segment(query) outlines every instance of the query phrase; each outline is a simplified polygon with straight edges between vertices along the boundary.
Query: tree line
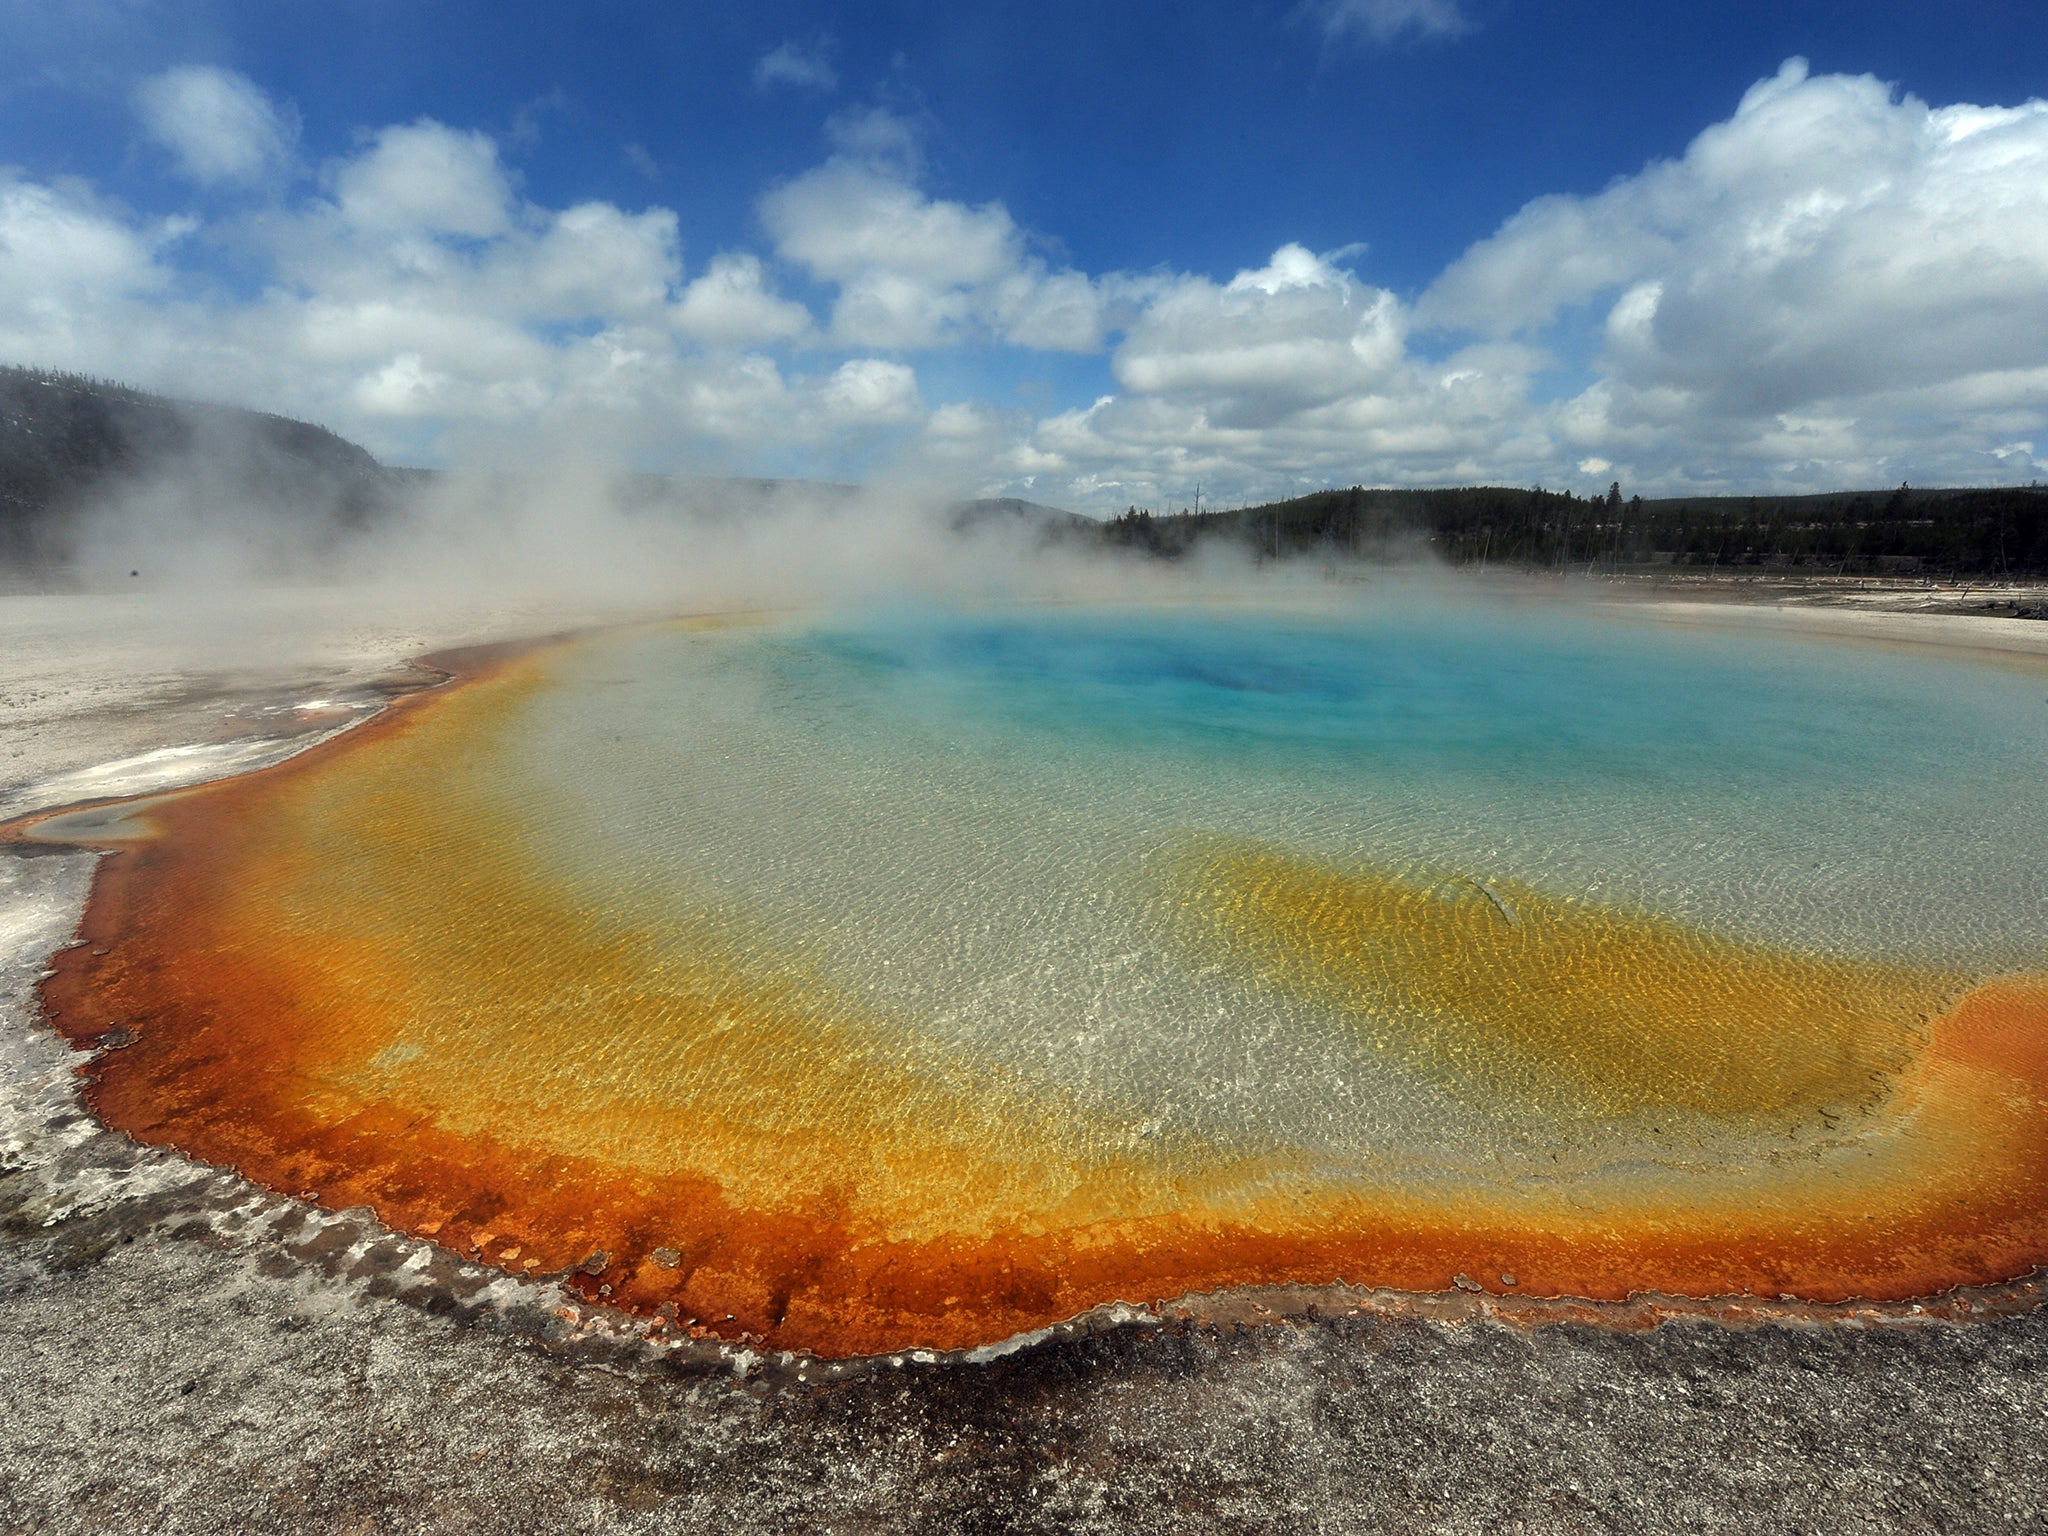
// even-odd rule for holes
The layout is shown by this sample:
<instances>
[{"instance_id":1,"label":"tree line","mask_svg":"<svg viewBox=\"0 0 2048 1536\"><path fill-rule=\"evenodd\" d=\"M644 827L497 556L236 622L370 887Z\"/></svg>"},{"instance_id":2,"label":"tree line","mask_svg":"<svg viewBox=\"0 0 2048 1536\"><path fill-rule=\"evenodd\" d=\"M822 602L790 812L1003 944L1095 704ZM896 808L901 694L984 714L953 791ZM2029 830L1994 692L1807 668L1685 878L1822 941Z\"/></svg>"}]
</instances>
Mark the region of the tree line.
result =
<instances>
[{"instance_id":1,"label":"tree line","mask_svg":"<svg viewBox=\"0 0 2048 1536\"><path fill-rule=\"evenodd\" d=\"M2048 487L1925 489L1916 487L1792 496L1624 497L1617 482L1601 497L1542 488L1336 489L1235 510L1157 514L1134 507L1104 525L1104 540L1171 559L1210 539L1232 539L1264 559L1311 555L1378 561L1427 552L1456 565L1616 572L1674 567L1849 574L2048 575Z\"/></svg>"}]
</instances>

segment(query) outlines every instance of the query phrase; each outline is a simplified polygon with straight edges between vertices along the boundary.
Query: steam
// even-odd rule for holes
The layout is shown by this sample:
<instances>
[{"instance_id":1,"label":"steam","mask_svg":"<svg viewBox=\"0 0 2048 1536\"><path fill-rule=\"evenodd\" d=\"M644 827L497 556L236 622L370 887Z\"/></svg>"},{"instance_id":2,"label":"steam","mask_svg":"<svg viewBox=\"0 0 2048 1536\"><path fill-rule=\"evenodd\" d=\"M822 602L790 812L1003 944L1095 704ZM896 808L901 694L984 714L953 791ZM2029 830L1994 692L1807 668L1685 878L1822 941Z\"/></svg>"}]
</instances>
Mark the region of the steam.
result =
<instances>
[{"instance_id":1,"label":"steam","mask_svg":"<svg viewBox=\"0 0 2048 1536\"><path fill-rule=\"evenodd\" d=\"M862 485L635 474L572 451L509 468L481 465L434 473L328 471L288 484L272 445L224 420L175 463L106 491L76 519L68 542L72 577L89 590L223 596L252 589L346 589L382 613L409 613L444 622L458 612L525 612L538 621L592 622L651 614L921 602L1050 601L1187 594L1302 577L1258 570L1257 551L1216 542L1172 563L1107 545L1087 523L1057 510L965 502L955 486L903 478Z\"/></svg>"}]
</instances>

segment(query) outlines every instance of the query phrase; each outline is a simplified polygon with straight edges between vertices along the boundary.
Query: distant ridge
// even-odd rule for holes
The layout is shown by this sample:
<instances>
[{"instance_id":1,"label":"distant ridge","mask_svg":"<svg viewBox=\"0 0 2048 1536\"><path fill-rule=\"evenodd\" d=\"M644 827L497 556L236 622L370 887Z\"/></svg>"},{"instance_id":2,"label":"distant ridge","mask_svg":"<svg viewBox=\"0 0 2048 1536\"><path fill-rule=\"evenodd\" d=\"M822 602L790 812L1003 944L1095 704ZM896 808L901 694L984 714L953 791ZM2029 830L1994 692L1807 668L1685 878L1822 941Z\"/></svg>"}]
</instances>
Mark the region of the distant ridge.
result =
<instances>
[{"instance_id":1,"label":"distant ridge","mask_svg":"<svg viewBox=\"0 0 2048 1536\"><path fill-rule=\"evenodd\" d=\"M951 526L959 530L1006 522L1036 524L1050 533L1100 530L1100 521L1067 510L1014 497L972 499L956 503L951 510Z\"/></svg>"},{"instance_id":2,"label":"distant ridge","mask_svg":"<svg viewBox=\"0 0 2048 1536\"><path fill-rule=\"evenodd\" d=\"M77 514L97 499L165 478L181 479L196 489L344 531L367 521L384 507L394 485L389 473L368 451L322 427L274 414L172 398L83 375L30 367L0 366L0 564L31 569L58 569L69 559Z\"/></svg>"},{"instance_id":3,"label":"distant ridge","mask_svg":"<svg viewBox=\"0 0 2048 1536\"><path fill-rule=\"evenodd\" d=\"M1286 500L1223 511L1160 513L1134 507L1101 527L1104 541L1172 559L1209 540L1233 541L1260 558L1314 557L1373 560L1426 556L1459 565L1609 572L1671 567L1863 574L2004 576L2048 574L2048 487L1915 488L1791 495L1624 498L1616 484L1606 496L1582 497L1568 491L1507 487L1330 489Z\"/></svg>"}]
</instances>

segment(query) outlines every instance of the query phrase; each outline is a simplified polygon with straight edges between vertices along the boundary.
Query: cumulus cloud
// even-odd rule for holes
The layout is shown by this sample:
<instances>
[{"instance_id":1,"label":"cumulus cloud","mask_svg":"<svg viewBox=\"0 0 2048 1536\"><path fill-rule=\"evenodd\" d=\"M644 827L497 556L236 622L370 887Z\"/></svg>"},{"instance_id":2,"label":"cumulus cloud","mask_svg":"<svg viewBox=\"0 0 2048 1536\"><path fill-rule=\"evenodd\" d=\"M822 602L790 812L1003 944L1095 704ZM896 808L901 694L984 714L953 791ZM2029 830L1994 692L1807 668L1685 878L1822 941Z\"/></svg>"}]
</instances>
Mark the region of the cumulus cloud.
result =
<instances>
[{"instance_id":1,"label":"cumulus cloud","mask_svg":"<svg viewBox=\"0 0 2048 1536\"><path fill-rule=\"evenodd\" d=\"M2024 423L2048 406L2048 101L2011 108L1933 107L1867 76L1812 77L1797 58L1747 92L1732 118L1701 133L1678 160L1654 164L1592 197L1539 198L1454 262L1419 301L1424 322L1503 336L1541 330L1574 306L1593 306L1604 376L1562 419L1571 436L1608 458L1718 461L1754 475L1893 475L1892 445L1927 444L1930 426L1960 447L1990 411ZM1938 449L1947 473L1968 472L1969 458Z\"/></svg>"},{"instance_id":2,"label":"cumulus cloud","mask_svg":"<svg viewBox=\"0 0 2048 1536\"><path fill-rule=\"evenodd\" d=\"M845 362L833 375L821 394L826 406L843 421L863 425L890 425L910 423L923 417L924 411L913 370L904 364L866 357Z\"/></svg>"},{"instance_id":3,"label":"cumulus cloud","mask_svg":"<svg viewBox=\"0 0 2048 1536\"><path fill-rule=\"evenodd\" d=\"M820 92L831 92L838 85L838 76L831 62L831 44L829 39L817 38L805 43L785 42L761 57L755 64L753 78L756 88L764 90L780 86Z\"/></svg>"},{"instance_id":4,"label":"cumulus cloud","mask_svg":"<svg viewBox=\"0 0 2048 1536\"><path fill-rule=\"evenodd\" d=\"M336 166L332 178L339 205L348 222L366 229L489 238L509 228L513 202L512 183L489 136L477 131L460 131L424 117L411 125L387 127L373 135L367 151Z\"/></svg>"},{"instance_id":5,"label":"cumulus cloud","mask_svg":"<svg viewBox=\"0 0 2048 1536\"><path fill-rule=\"evenodd\" d=\"M130 356L154 361L167 350L161 337L175 320L166 308L173 282L163 253L192 227L185 221L145 223L101 202L82 182L38 183L0 168L0 356L60 366L102 369L125 345Z\"/></svg>"},{"instance_id":6,"label":"cumulus cloud","mask_svg":"<svg viewBox=\"0 0 2048 1536\"><path fill-rule=\"evenodd\" d=\"M190 65L170 69L141 82L134 101L147 132L171 153L182 173L201 184L256 186L273 183L288 171L295 156L300 127L296 112L278 106L252 81L235 71L209 66Z\"/></svg>"},{"instance_id":7,"label":"cumulus cloud","mask_svg":"<svg viewBox=\"0 0 2048 1536\"><path fill-rule=\"evenodd\" d=\"M1012 345L1042 351L1085 353L1101 349L1108 329L1120 324L1156 285L1153 279L1113 273L1096 279L1070 269L1053 271L1036 261L1027 261L987 286L978 297L977 304L996 334Z\"/></svg>"},{"instance_id":8,"label":"cumulus cloud","mask_svg":"<svg viewBox=\"0 0 2048 1536\"><path fill-rule=\"evenodd\" d=\"M925 198L915 187L870 165L839 157L774 191L763 202L764 215L782 253L827 279L846 281L876 270L898 272L949 287L987 281L1009 269L1016 261L1018 233L1007 212L995 202L977 207Z\"/></svg>"},{"instance_id":9,"label":"cumulus cloud","mask_svg":"<svg viewBox=\"0 0 2048 1536\"><path fill-rule=\"evenodd\" d=\"M786 341L805 335L812 327L811 315L804 306L773 293L760 258L750 253L725 253L714 258L706 272L685 287L671 317L676 328L693 339L714 347L752 346Z\"/></svg>"},{"instance_id":10,"label":"cumulus cloud","mask_svg":"<svg viewBox=\"0 0 2048 1536\"><path fill-rule=\"evenodd\" d=\"M1115 354L1115 375L1127 388L1149 394L1204 398L1215 413L1242 421L1270 420L1283 411L1357 394L1391 382L1404 360L1405 317L1393 294L1368 287L1296 244L1280 248L1265 268L1243 271L1223 286L1200 277L1185 277L1164 288L1146 307Z\"/></svg>"},{"instance_id":11,"label":"cumulus cloud","mask_svg":"<svg viewBox=\"0 0 2048 1536\"><path fill-rule=\"evenodd\" d=\"M1931 106L1866 77L1813 77L1794 60L1683 149L1590 195L1537 198L1450 264L1417 298L1372 283L1355 248L1323 255L1291 242L1237 274L1088 272L1059 261L996 200L942 197L929 188L918 125L883 109L835 116L822 162L766 191L757 206L770 247L697 256L677 210L589 200L548 207L530 200L490 135L426 119L367 131L319 177L218 220L144 218L79 182L0 172L0 354L282 409L328 423L392 457L511 451L553 432L671 461L844 474L888 458L964 484L1082 507L1179 504L1197 481L1221 500L1330 483L1483 482L1745 489L2028 479L2048 438L2048 104ZM279 159L293 115L238 78L263 110L231 133L232 113L172 107L171 71L137 102L190 177L244 186ZM1095 398L1025 409L1009 351L977 391L975 348L1096 354ZM231 292L211 277L207 253L227 246L260 283Z\"/></svg>"},{"instance_id":12,"label":"cumulus cloud","mask_svg":"<svg viewBox=\"0 0 2048 1536\"><path fill-rule=\"evenodd\" d=\"M989 333L1020 345L1059 350L1092 350L1102 343L1104 298L1090 278L1071 269L1055 270L1030 251L1024 235L1000 201L975 205L929 197L917 184L916 136L904 121L882 110L837 118L831 128L836 151L825 163L773 189L762 198L761 214L779 255L838 288L830 325L833 339L845 345L895 349L929 348Z\"/></svg>"},{"instance_id":13,"label":"cumulus cloud","mask_svg":"<svg viewBox=\"0 0 2048 1536\"><path fill-rule=\"evenodd\" d=\"M490 136L425 120L365 134L357 151L326 166L325 191L218 228L268 274L260 295L236 302L180 265L197 220L145 221L78 184L0 174L0 353L263 406L327 422L392 457L435 456L465 443L498 455L567 435L630 453L635 442L740 466L785 447L813 457L839 441L917 425L925 411L913 369L903 362L856 355L793 372L745 348L791 342L813 329L807 309L778 295L759 256L727 252L687 281L678 216L669 208L630 209L595 200L552 209L525 202Z\"/></svg>"},{"instance_id":14,"label":"cumulus cloud","mask_svg":"<svg viewBox=\"0 0 2048 1536\"><path fill-rule=\"evenodd\" d=\"M650 315L666 301L680 269L678 219L672 210L654 207L634 214L609 203L592 201L542 216L539 228L502 241L478 271L486 290L502 307L532 320L570 322L593 319Z\"/></svg>"},{"instance_id":15,"label":"cumulus cloud","mask_svg":"<svg viewBox=\"0 0 2048 1536\"><path fill-rule=\"evenodd\" d=\"M1410 34L1420 37L1460 35L1472 29L1457 0L1309 0L1303 9L1331 39L1357 38L1381 45Z\"/></svg>"},{"instance_id":16,"label":"cumulus cloud","mask_svg":"<svg viewBox=\"0 0 2048 1536\"><path fill-rule=\"evenodd\" d=\"M102 296L117 298L160 285L162 275L154 262L155 241L100 204L81 183L45 185L0 171L0 292L9 315L24 316L38 310L51 314L64 299L87 302Z\"/></svg>"},{"instance_id":17,"label":"cumulus cloud","mask_svg":"<svg viewBox=\"0 0 2048 1536\"><path fill-rule=\"evenodd\" d=\"M1541 433L1527 431L1529 384L1544 360L1535 349L1515 344L1480 344L1432 363L1409 349L1410 316L1396 295L1363 283L1334 260L1290 243L1224 284L1192 274L1159 281L1150 289L1112 360L1120 392L1040 422L1017 463L1082 500L1177 505L1199 480L1216 496L1268 494L1338 481L1413 482L1473 480L1512 465L1515 479L1552 450Z\"/></svg>"},{"instance_id":18,"label":"cumulus cloud","mask_svg":"<svg viewBox=\"0 0 2048 1536\"><path fill-rule=\"evenodd\" d=\"M600 201L552 211L515 203L490 145L435 129L380 135L358 159L334 171L335 198L273 219L264 227L278 282L242 321L245 329L268 333L277 352L298 358L337 395L354 420L512 422L539 412L608 403L642 354L667 352L666 317L682 269L676 215L660 207L634 213ZM420 199L432 182L450 194L437 210Z\"/></svg>"}]
</instances>

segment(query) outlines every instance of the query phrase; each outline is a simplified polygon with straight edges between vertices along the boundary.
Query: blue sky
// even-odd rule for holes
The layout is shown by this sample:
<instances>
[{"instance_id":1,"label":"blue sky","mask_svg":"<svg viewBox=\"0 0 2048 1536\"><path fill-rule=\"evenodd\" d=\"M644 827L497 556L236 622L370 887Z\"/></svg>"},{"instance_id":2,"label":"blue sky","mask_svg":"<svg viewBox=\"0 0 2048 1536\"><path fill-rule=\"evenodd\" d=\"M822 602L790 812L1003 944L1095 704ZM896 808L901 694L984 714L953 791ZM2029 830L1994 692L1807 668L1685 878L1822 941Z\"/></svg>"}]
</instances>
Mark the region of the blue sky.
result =
<instances>
[{"instance_id":1,"label":"blue sky","mask_svg":"<svg viewBox=\"0 0 2048 1536\"><path fill-rule=\"evenodd\" d=\"M2048 83L2037 4L1639 5L1576 0L1324 0L1264 5L601 5L0 2L0 353L326 420L392 460L442 463L578 447L635 464L838 476L901 475L1093 508L1273 494L1312 484L1464 481L1734 489L2035 479L2048 447Z\"/></svg>"}]
</instances>

